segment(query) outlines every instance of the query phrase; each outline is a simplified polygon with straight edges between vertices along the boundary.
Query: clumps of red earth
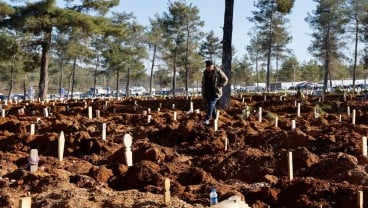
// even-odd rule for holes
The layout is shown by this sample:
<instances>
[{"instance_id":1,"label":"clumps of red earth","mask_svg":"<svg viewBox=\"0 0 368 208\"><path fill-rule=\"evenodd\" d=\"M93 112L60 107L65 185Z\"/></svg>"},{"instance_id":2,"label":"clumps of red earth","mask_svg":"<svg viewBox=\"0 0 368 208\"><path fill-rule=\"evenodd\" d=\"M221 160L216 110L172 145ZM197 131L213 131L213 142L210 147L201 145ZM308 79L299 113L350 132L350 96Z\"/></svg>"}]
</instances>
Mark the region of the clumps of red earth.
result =
<instances>
[{"instance_id":1,"label":"clumps of red earth","mask_svg":"<svg viewBox=\"0 0 368 208\"><path fill-rule=\"evenodd\" d=\"M368 134L368 105L363 99L352 96L345 102L342 95L329 95L322 101L317 97L310 97L302 101L297 101L291 96L280 99L280 95L255 95L242 97L238 96L231 98L230 110L221 110L218 122L218 131L214 131L213 123L204 125L205 105L200 98L132 98L121 101L115 100L80 100L67 102L53 101L46 104L25 102L3 106L7 113L6 118L0 118L0 207L15 207L20 197L32 196L32 207L164 207L164 179L169 177L171 184L170 191L172 198L169 207L205 207L209 205L209 194L212 187L216 188L220 201L234 195L239 195L252 207L356 207L358 191L362 191L366 195L368 186L367 157L362 156L362 137ZM133 138L132 150L133 154L133 166L128 167L125 163L123 136L129 133ZM33 173L28 170L28 158L31 149L38 149L39 157L39 170ZM58 161L58 138L61 131L64 131L65 141L64 160ZM289 181L288 162L289 151L293 153L293 180ZM100 110L100 118L88 118L88 109L86 104L96 110ZM107 123L107 141L101 139L102 123ZM356 123L352 125L352 115L347 114L347 107L356 111ZM36 123L36 134L30 137L29 130L32 123ZM195 109L201 109L199 113L188 111L192 101ZM301 115L297 117L297 102L301 102ZM44 108L48 108L50 115L46 119L43 115ZM18 115L18 109L25 107L25 115ZM143 111L153 117L149 124ZM259 122L258 111L262 107L262 122ZM296 129L291 129L292 119L296 122ZM173 111L177 111L177 120L173 119ZM274 126L276 115L278 119L278 126ZM229 144L225 151L225 140ZM363 204L368 204L367 196ZM320 113L316 117L314 111ZM249 110L249 117L245 109Z\"/></svg>"}]
</instances>

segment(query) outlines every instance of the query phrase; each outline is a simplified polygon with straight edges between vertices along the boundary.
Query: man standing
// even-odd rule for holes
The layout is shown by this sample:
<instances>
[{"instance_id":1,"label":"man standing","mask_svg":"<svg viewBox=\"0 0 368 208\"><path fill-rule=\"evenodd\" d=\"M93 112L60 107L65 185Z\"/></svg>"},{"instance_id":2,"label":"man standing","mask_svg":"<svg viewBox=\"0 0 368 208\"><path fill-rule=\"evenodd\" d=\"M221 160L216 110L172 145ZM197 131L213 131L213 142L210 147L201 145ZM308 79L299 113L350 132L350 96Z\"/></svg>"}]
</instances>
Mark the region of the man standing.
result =
<instances>
[{"instance_id":1,"label":"man standing","mask_svg":"<svg viewBox=\"0 0 368 208\"><path fill-rule=\"evenodd\" d=\"M216 116L216 105L217 101L221 98L222 94L222 89L228 82L228 78L224 72L220 69L215 67L212 61L208 60L205 62L206 68L203 72L202 83L202 95L205 100L206 101L208 106L207 108L207 112L205 120L205 124L209 125L210 121L210 117L215 118Z\"/></svg>"}]
</instances>

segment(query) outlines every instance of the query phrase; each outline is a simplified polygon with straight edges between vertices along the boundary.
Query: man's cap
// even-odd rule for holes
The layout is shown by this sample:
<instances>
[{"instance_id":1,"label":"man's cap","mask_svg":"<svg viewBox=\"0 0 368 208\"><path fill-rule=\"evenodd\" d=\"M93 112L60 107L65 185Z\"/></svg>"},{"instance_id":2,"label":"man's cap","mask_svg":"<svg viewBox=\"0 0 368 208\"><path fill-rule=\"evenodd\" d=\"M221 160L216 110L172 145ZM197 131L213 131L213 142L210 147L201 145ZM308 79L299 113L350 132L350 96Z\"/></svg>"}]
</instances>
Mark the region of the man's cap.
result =
<instances>
[{"instance_id":1,"label":"man's cap","mask_svg":"<svg viewBox=\"0 0 368 208\"><path fill-rule=\"evenodd\" d=\"M207 60L205 63L206 67L209 66L213 65L213 62L211 60Z\"/></svg>"}]
</instances>

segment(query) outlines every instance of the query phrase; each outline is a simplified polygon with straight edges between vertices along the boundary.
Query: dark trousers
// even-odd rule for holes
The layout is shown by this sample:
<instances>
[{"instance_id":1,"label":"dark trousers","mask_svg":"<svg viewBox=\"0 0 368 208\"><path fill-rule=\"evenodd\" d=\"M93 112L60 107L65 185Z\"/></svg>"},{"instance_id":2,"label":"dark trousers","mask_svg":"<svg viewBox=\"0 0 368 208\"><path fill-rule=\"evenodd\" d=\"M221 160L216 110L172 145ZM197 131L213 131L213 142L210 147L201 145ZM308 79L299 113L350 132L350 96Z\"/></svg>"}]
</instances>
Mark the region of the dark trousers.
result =
<instances>
[{"instance_id":1,"label":"dark trousers","mask_svg":"<svg viewBox=\"0 0 368 208\"><path fill-rule=\"evenodd\" d=\"M208 104L207 109L206 120L209 120L211 117L212 115L212 118L216 118L216 104L218 100L218 98L213 97L209 97L205 100L207 100L207 106Z\"/></svg>"}]
</instances>

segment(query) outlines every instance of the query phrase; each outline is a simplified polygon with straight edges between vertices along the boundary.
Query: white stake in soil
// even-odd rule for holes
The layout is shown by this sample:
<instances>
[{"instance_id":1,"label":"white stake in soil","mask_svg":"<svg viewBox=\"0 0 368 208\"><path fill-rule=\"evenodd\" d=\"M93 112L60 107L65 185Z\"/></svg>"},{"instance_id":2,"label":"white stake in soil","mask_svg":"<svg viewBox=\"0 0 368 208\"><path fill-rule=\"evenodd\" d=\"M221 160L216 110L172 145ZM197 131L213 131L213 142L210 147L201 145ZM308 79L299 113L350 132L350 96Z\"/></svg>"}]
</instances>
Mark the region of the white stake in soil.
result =
<instances>
[{"instance_id":1,"label":"white stake in soil","mask_svg":"<svg viewBox=\"0 0 368 208\"><path fill-rule=\"evenodd\" d=\"M30 169L31 172L35 172L38 171L38 161L39 163L38 149L31 149L30 154L30 156L28 160Z\"/></svg>"},{"instance_id":2,"label":"white stake in soil","mask_svg":"<svg viewBox=\"0 0 368 208\"><path fill-rule=\"evenodd\" d=\"M300 103L297 103L297 116L300 117L300 112L301 108L300 110L301 106Z\"/></svg>"},{"instance_id":3,"label":"white stake in soil","mask_svg":"<svg viewBox=\"0 0 368 208\"><path fill-rule=\"evenodd\" d=\"M88 117L91 121L92 117L92 106L88 106Z\"/></svg>"},{"instance_id":4,"label":"white stake in soil","mask_svg":"<svg viewBox=\"0 0 368 208\"><path fill-rule=\"evenodd\" d=\"M62 161L63 160L64 148L65 144L65 140L63 131L61 131L58 139L58 157L59 161Z\"/></svg>"},{"instance_id":5,"label":"white stake in soil","mask_svg":"<svg viewBox=\"0 0 368 208\"><path fill-rule=\"evenodd\" d=\"M295 130L296 126L296 121L294 120L292 120L291 130Z\"/></svg>"},{"instance_id":6,"label":"white stake in soil","mask_svg":"<svg viewBox=\"0 0 368 208\"><path fill-rule=\"evenodd\" d=\"M364 136L362 138L362 154L363 156L367 156L367 138L368 137Z\"/></svg>"},{"instance_id":7,"label":"white stake in soil","mask_svg":"<svg viewBox=\"0 0 368 208\"><path fill-rule=\"evenodd\" d=\"M31 208L31 206L32 202L31 197L23 197L19 199L19 208Z\"/></svg>"},{"instance_id":8,"label":"white stake in soil","mask_svg":"<svg viewBox=\"0 0 368 208\"><path fill-rule=\"evenodd\" d=\"M164 203L167 207L168 206L171 200L170 191L170 180L169 178L165 178L164 181L164 191L165 189L164 196Z\"/></svg>"},{"instance_id":9,"label":"white stake in soil","mask_svg":"<svg viewBox=\"0 0 368 208\"><path fill-rule=\"evenodd\" d=\"M125 134L123 138L123 142L125 149L125 161L127 166L131 166L133 165L132 158L132 150L131 152L132 139L131 135L127 134Z\"/></svg>"},{"instance_id":10,"label":"white stake in soil","mask_svg":"<svg viewBox=\"0 0 368 208\"><path fill-rule=\"evenodd\" d=\"M358 191L357 196L357 204L358 208L363 208L364 202L363 204L364 200L363 195L363 191Z\"/></svg>"},{"instance_id":11,"label":"white stake in soil","mask_svg":"<svg viewBox=\"0 0 368 208\"><path fill-rule=\"evenodd\" d=\"M259 121L261 124L262 120L262 107L259 107L258 116Z\"/></svg>"},{"instance_id":12,"label":"white stake in soil","mask_svg":"<svg viewBox=\"0 0 368 208\"><path fill-rule=\"evenodd\" d=\"M173 113L173 120L176 121L177 119L177 112L175 110Z\"/></svg>"},{"instance_id":13,"label":"white stake in soil","mask_svg":"<svg viewBox=\"0 0 368 208\"><path fill-rule=\"evenodd\" d=\"M31 124L30 127L30 134L32 137L35 133L35 124Z\"/></svg>"},{"instance_id":14,"label":"white stake in soil","mask_svg":"<svg viewBox=\"0 0 368 208\"><path fill-rule=\"evenodd\" d=\"M289 179L290 181L293 180L293 163L292 152L288 152L288 165Z\"/></svg>"},{"instance_id":15,"label":"white stake in soil","mask_svg":"<svg viewBox=\"0 0 368 208\"><path fill-rule=\"evenodd\" d=\"M352 124L354 125L355 124L356 116L356 111L357 110L353 109L352 114Z\"/></svg>"},{"instance_id":16,"label":"white stake in soil","mask_svg":"<svg viewBox=\"0 0 368 208\"><path fill-rule=\"evenodd\" d=\"M105 141L106 139L106 123L103 123L102 126L102 140Z\"/></svg>"}]
</instances>

